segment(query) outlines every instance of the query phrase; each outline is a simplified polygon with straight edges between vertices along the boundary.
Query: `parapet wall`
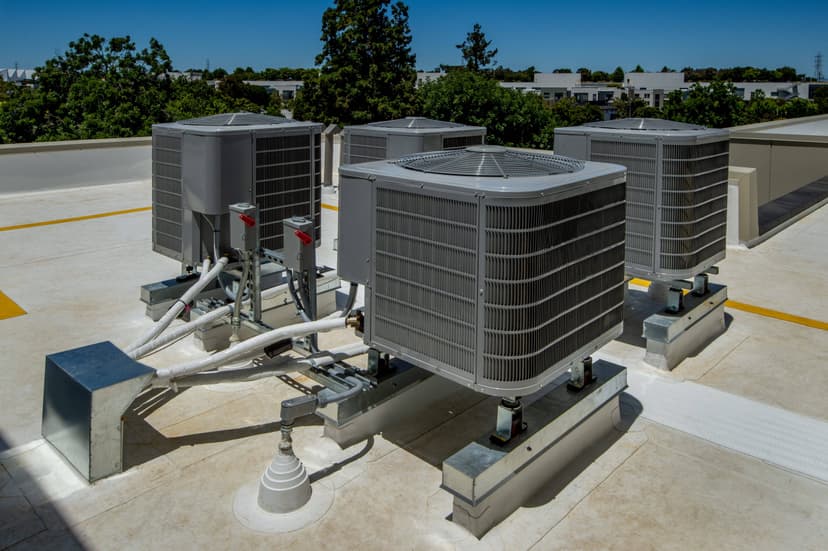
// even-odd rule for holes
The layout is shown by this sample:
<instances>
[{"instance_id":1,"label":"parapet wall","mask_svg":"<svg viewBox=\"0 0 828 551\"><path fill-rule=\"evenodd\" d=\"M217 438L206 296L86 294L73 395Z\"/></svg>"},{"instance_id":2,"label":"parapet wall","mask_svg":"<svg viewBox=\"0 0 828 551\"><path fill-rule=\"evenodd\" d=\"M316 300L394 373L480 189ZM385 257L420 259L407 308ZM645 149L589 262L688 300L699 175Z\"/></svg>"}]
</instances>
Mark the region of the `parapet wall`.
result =
<instances>
[{"instance_id":1,"label":"parapet wall","mask_svg":"<svg viewBox=\"0 0 828 551\"><path fill-rule=\"evenodd\" d=\"M151 137L136 138L86 140L0 145L0 194L29 192L141 181L149 181L151 177Z\"/></svg>"}]
</instances>

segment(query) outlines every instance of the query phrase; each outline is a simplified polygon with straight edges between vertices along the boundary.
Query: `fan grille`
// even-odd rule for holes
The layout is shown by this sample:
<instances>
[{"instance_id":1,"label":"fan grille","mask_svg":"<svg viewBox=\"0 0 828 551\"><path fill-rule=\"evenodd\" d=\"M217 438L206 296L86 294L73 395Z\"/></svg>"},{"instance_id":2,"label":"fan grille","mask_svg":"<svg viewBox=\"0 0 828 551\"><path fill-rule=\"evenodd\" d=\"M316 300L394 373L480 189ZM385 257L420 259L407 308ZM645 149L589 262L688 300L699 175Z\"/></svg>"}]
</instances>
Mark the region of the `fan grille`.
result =
<instances>
[{"instance_id":1,"label":"fan grille","mask_svg":"<svg viewBox=\"0 0 828 551\"><path fill-rule=\"evenodd\" d=\"M502 178L542 176L577 172L585 167L583 162L559 156L519 151L497 146L473 146L464 149L420 154L405 157L396 162L399 166L420 172L447 175L481 177L498 177Z\"/></svg>"}]
</instances>

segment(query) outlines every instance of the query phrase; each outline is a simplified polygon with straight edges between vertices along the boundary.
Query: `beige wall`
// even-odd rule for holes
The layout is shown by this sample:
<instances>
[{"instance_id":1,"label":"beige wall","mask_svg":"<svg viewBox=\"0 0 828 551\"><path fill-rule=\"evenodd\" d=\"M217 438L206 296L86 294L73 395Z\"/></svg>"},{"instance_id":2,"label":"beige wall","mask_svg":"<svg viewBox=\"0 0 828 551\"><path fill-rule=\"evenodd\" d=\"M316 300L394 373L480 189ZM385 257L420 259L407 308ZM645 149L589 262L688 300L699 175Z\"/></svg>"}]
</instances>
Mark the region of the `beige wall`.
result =
<instances>
[{"instance_id":1,"label":"beige wall","mask_svg":"<svg viewBox=\"0 0 828 551\"><path fill-rule=\"evenodd\" d=\"M745 139L733 138L730 143L730 165L756 168L758 180L758 201L760 205L766 203L814 181L828 174L828 144L784 141Z\"/></svg>"}]
</instances>

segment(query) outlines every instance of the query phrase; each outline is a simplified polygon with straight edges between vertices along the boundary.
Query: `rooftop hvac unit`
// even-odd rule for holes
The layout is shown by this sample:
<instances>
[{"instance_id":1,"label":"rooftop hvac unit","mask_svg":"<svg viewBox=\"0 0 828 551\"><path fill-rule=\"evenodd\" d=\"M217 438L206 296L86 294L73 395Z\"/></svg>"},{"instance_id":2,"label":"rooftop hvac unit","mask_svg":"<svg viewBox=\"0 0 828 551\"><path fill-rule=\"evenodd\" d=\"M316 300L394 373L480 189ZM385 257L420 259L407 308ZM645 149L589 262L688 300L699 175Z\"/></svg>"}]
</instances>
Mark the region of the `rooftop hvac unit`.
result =
<instances>
[{"instance_id":1,"label":"rooftop hvac unit","mask_svg":"<svg viewBox=\"0 0 828 551\"><path fill-rule=\"evenodd\" d=\"M278 250L283 248L283 220L294 216L313 217L318 240L321 220L320 135L322 125L251 113L232 113L154 125L152 135L153 228L152 232L153 250L189 265L198 264L204 255L212 255L214 229L219 238L221 251L229 250L229 223L228 204L245 202L257 205L259 210L259 237L262 248Z\"/></svg>"},{"instance_id":2,"label":"rooftop hvac unit","mask_svg":"<svg viewBox=\"0 0 828 551\"><path fill-rule=\"evenodd\" d=\"M555 129L555 149L557 153L579 159L622 164L627 167L627 209L626 270L629 275L664 281L690 278L707 270L725 257L728 162L728 131L658 119L623 119Z\"/></svg>"},{"instance_id":3,"label":"rooftop hvac unit","mask_svg":"<svg viewBox=\"0 0 828 551\"><path fill-rule=\"evenodd\" d=\"M578 161L556 156L488 146L477 146L459 150L413 155L392 163L382 161L341 167L338 270L343 279L366 284L365 342L373 347L489 395L518 396L532 392L621 333L624 292L624 171L622 166Z\"/></svg>"},{"instance_id":4,"label":"rooftop hvac unit","mask_svg":"<svg viewBox=\"0 0 828 551\"><path fill-rule=\"evenodd\" d=\"M457 149L485 143L486 127L469 126L457 123L435 120L422 117L407 117L399 119L356 126L348 126L344 128L344 150L343 161L346 165L386 159L397 159L403 156L422 152Z\"/></svg>"}]
</instances>

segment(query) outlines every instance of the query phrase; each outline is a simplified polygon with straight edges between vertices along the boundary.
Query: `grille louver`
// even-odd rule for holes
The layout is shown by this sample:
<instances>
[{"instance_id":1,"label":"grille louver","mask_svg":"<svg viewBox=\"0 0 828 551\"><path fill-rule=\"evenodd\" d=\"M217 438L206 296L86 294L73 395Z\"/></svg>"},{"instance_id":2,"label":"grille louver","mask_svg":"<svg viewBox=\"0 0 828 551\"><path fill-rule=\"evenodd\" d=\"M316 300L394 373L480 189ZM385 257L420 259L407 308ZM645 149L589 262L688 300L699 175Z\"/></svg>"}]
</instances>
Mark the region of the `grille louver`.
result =
<instances>
[{"instance_id":1,"label":"grille louver","mask_svg":"<svg viewBox=\"0 0 828 551\"><path fill-rule=\"evenodd\" d=\"M182 228L183 222L181 176L181 140L177 136L153 135L152 142L152 236L153 250L177 260L182 259Z\"/></svg>"}]
</instances>

